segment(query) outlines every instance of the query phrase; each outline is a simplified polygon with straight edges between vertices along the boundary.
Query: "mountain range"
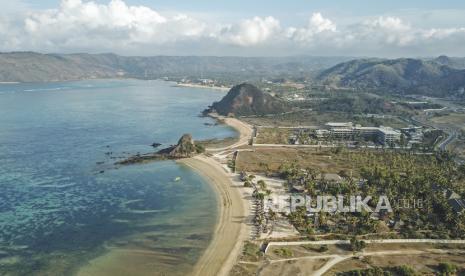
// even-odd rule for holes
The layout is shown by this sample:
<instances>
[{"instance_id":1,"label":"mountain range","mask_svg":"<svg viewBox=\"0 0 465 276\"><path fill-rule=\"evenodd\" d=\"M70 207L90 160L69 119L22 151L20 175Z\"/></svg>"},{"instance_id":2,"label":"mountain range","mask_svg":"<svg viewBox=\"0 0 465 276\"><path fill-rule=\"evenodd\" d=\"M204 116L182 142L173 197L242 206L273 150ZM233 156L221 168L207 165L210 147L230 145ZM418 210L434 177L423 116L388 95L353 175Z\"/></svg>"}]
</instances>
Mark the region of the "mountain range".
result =
<instances>
[{"instance_id":1,"label":"mountain range","mask_svg":"<svg viewBox=\"0 0 465 276\"><path fill-rule=\"evenodd\" d=\"M450 66L454 60L446 57L441 57L431 60L427 60L406 58L385 60L386 59L359 59L342 63L321 72L316 78L317 81L335 88L350 88L358 90L371 90L381 92L404 94L418 94L434 96L463 96L465 85L465 70L460 68L460 59L455 60L454 67Z\"/></svg>"},{"instance_id":2,"label":"mountain range","mask_svg":"<svg viewBox=\"0 0 465 276\"><path fill-rule=\"evenodd\" d=\"M172 77L193 76L200 77L229 76L233 74L245 77L254 76L270 77L284 75L308 75L322 68L326 68L351 59L347 57L244 57L185 56L176 56L130 57L111 54L43 54L32 52L14 52L10 53L0 53L0 82L43 82L73 80L95 78L105 78L126 77L148 79L158 78L167 76Z\"/></svg>"},{"instance_id":3,"label":"mountain range","mask_svg":"<svg viewBox=\"0 0 465 276\"><path fill-rule=\"evenodd\" d=\"M203 56L176 56L130 57L111 54L42 54L34 52L13 52L9 53L0 53L0 82L42 82L76 80L98 78L129 78L152 79L167 77L227 78L232 82L239 82L277 77L302 78L318 84L323 84L336 89L347 88L354 90L367 90L386 93L405 94L419 94L433 96L465 96L465 58L455 58L443 56L432 59L415 59L411 58L389 59L352 59L348 57L319 57L305 56L283 57L225 57Z\"/></svg>"}]
</instances>

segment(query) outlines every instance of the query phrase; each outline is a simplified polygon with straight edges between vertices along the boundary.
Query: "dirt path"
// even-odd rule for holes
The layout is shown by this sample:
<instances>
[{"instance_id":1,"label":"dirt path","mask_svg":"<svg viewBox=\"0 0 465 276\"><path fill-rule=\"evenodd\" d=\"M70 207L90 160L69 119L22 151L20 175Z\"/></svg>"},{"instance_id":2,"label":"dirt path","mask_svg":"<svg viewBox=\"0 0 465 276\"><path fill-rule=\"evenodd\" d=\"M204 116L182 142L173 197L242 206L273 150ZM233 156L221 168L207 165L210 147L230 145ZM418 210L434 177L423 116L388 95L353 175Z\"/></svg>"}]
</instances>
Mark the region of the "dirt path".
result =
<instances>
[{"instance_id":1,"label":"dirt path","mask_svg":"<svg viewBox=\"0 0 465 276\"><path fill-rule=\"evenodd\" d=\"M331 268L340 263L354 257L371 256L379 256L402 255L409 255L432 254L446 254L454 250L432 249L428 250L413 250L406 249L402 250L391 250L371 252L362 252L354 254L349 254L339 255L333 254L329 255L307 256L274 260L270 260L270 264L278 262L284 262L301 260L314 259L330 259L322 267L317 270L312 272L310 275L315 276L321 276L328 272ZM455 250L456 252L465 252L462 250Z\"/></svg>"}]
</instances>

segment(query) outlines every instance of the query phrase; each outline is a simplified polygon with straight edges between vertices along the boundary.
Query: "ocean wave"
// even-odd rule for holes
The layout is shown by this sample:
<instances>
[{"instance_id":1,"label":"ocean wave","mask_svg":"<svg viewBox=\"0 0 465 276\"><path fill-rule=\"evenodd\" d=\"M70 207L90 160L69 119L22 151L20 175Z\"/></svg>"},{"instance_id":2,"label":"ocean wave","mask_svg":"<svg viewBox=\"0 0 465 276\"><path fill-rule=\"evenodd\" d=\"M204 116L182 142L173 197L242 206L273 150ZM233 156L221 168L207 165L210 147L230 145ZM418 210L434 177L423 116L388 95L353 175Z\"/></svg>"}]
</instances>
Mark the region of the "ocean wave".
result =
<instances>
[{"instance_id":1,"label":"ocean wave","mask_svg":"<svg viewBox=\"0 0 465 276\"><path fill-rule=\"evenodd\" d=\"M43 88L29 89L25 89L22 91L27 92L44 91L56 91L68 89L71 89L71 87L56 87L54 88Z\"/></svg>"}]
</instances>

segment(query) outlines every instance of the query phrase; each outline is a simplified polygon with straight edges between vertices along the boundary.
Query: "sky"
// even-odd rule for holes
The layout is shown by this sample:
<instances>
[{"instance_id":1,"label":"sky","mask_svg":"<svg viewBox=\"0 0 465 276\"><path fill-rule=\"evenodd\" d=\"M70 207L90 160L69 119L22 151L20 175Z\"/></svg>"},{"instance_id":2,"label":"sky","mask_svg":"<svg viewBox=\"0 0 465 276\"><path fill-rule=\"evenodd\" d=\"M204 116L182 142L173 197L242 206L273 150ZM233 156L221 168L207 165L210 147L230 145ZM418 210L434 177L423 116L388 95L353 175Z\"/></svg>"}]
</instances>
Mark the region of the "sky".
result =
<instances>
[{"instance_id":1,"label":"sky","mask_svg":"<svg viewBox=\"0 0 465 276\"><path fill-rule=\"evenodd\" d=\"M229 56L290 56L294 55L337 56L416 57L436 56L444 54L451 56L465 56L465 0L389 0L289 0L285 1L269 0L178 0L174 1L144 0L0 0L0 51L36 51L46 53L73 53L78 52L101 53L111 52L123 55L206 55Z\"/></svg>"}]
</instances>

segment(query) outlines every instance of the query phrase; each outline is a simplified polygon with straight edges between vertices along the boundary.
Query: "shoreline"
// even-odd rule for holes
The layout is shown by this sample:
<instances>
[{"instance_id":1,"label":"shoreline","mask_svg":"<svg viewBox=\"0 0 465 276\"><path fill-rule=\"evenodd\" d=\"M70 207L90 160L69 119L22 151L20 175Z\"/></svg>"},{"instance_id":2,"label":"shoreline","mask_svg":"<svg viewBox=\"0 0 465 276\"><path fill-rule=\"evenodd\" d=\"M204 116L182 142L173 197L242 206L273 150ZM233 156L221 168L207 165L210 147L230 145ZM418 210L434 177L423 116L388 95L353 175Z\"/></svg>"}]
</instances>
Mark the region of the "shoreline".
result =
<instances>
[{"instance_id":1,"label":"shoreline","mask_svg":"<svg viewBox=\"0 0 465 276\"><path fill-rule=\"evenodd\" d=\"M236 263L238 257L241 253L243 242L248 239L249 230L247 225L249 213L249 202L245 197L245 193L241 190L242 182L234 179L237 175L230 172L219 161L215 160L214 156L210 157L203 155L198 155L191 158L177 160L178 163L186 165L203 177L214 190L218 199L218 216L212 240L194 267L193 272L189 275L202 276L216 275L223 276L227 276ZM210 117L220 120L238 132L238 141L232 145L222 148L205 149L208 151L213 151L217 152L233 150L238 147L248 144L250 138L253 131L251 126L235 118L228 118L214 114L209 114Z\"/></svg>"},{"instance_id":2,"label":"shoreline","mask_svg":"<svg viewBox=\"0 0 465 276\"><path fill-rule=\"evenodd\" d=\"M222 91L226 92L230 90L230 88L229 87L211 86L198 84L182 83L176 83L175 87L181 87L196 88L209 89Z\"/></svg>"},{"instance_id":3,"label":"shoreline","mask_svg":"<svg viewBox=\"0 0 465 276\"><path fill-rule=\"evenodd\" d=\"M219 148L207 148L206 151L223 151L250 144L249 143L252 138L253 131L253 127L246 123L238 119L224 116L214 113L210 113L206 115L234 129L238 133L238 137L236 137L237 141L233 144L225 147Z\"/></svg>"},{"instance_id":4,"label":"shoreline","mask_svg":"<svg viewBox=\"0 0 465 276\"><path fill-rule=\"evenodd\" d=\"M191 275L199 276L220 275L227 275L235 264L238 254L239 256L243 241L246 239L247 233L245 220L247 217L247 203L238 189L240 186L234 186L231 178L220 164L211 158L201 155L185 159L181 159L176 162L186 165L203 177L214 190L218 199L218 216L211 242L195 265Z\"/></svg>"}]
</instances>

